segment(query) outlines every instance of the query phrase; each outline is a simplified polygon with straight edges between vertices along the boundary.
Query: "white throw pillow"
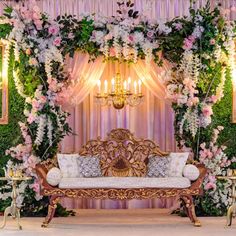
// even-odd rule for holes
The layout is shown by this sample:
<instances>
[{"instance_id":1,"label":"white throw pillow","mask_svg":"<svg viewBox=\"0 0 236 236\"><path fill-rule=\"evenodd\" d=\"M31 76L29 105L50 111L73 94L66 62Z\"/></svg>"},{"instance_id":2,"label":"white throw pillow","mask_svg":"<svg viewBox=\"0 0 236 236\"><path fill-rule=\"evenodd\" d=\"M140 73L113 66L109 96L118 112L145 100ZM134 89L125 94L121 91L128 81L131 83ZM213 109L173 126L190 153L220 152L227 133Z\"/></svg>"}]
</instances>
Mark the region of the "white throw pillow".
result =
<instances>
[{"instance_id":1,"label":"white throw pillow","mask_svg":"<svg viewBox=\"0 0 236 236\"><path fill-rule=\"evenodd\" d=\"M188 158L189 154L188 152L184 152L180 153L170 153L169 158L170 158L169 173L169 177L182 177L183 169L185 165Z\"/></svg>"},{"instance_id":2,"label":"white throw pillow","mask_svg":"<svg viewBox=\"0 0 236 236\"><path fill-rule=\"evenodd\" d=\"M47 174L46 177L47 182L52 186L56 186L60 183L62 176L62 174L59 168L54 167L50 169Z\"/></svg>"},{"instance_id":3,"label":"white throw pillow","mask_svg":"<svg viewBox=\"0 0 236 236\"><path fill-rule=\"evenodd\" d=\"M81 177L79 173L79 169L78 167L77 160L79 156L78 154L57 154L57 158L59 166L60 169L64 178L72 178Z\"/></svg>"},{"instance_id":4,"label":"white throw pillow","mask_svg":"<svg viewBox=\"0 0 236 236\"><path fill-rule=\"evenodd\" d=\"M191 181L194 181L199 177L200 173L199 169L194 165L190 164L189 164L185 165L185 166L183 170L183 176L187 178Z\"/></svg>"}]
</instances>

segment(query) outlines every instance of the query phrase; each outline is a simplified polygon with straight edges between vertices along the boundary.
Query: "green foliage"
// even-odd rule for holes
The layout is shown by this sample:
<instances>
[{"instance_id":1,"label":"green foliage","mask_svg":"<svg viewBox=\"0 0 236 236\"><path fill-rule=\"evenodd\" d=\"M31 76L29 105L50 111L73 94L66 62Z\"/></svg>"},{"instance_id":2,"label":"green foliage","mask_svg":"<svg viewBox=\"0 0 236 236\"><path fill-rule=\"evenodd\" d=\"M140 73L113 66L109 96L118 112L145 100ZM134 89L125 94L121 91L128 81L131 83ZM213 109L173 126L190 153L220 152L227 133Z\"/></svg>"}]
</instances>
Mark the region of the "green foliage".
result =
<instances>
[{"instance_id":1,"label":"green foliage","mask_svg":"<svg viewBox=\"0 0 236 236\"><path fill-rule=\"evenodd\" d=\"M230 70L227 70L226 77L226 81L224 89L224 96L220 102L215 105L214 105L213 109L214 113L213 118L213 123L212 123L214 127L220 126L224 126L224 130L222 131L220 136L219 139L219 144L221 144L227 146L225 153L230 157L236 156L236 139L233 137L236 137L236 124L232 123L232 108L233 96L232 98L233 93L232 78L230 74Z\"/></svg>"},{"instance_id":2,"label":"green foliage","mask_svg":"<svg viewBox=\"0 0 236 236\"><path fill-rule=\"evenodd\" d=\"M9 148L15 145L16 145L22 141L21 137L21 133L18 124L18 122L24 119L23 111L24 105L24 100L18 93L15 87L13 76L13 71L14 59L13 52L11 49L11 52L9 62L8 76L9 88L9 123L6 125L0 125L0 175L3 175L3 171L2 168L6 163L8 159L5 155L5 151ZM0 204L0 206L2 202L1 200Z\"/></svg>"}]
</instances>

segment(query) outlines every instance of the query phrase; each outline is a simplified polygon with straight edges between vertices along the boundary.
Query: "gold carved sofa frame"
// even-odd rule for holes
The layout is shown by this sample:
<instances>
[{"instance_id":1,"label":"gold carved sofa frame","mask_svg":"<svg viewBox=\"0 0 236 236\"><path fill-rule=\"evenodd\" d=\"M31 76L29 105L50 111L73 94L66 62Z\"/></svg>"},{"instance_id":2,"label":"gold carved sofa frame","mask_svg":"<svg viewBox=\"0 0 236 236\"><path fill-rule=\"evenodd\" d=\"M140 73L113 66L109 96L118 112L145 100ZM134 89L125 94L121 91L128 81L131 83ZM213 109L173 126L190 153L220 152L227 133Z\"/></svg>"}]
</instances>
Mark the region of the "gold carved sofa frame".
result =
<instances>
[{"instance_id":1,"label":"gold carved sofa frame","mask_svg":"<svg viewBox=\"0 0 236 236\"><path fill-rule=\"evenodd\" d=\"M202 192L201 186L206 173L206 169L202 164L195 163L200 172L200 176L196 181L192 182L191 186L187 188L149 188L131 189L111 188L73 189L61 189L57 187L53 187L47 183L46 178L47 173L52 167L57 166L57 160L53 159L41 163L36 166L36 171L41 181L41 195L50 197L50 203L48 209L48 213L41 227L46 227L53 218L58 203L62 197L79 198L105 199L120 200L165 198L178 196L182 202L188 216L195 226L200 226L200 222L196 218L193 200L193 196L200 195ZM103 140L99 137L95 140L90 140L80 150L80 155L99 155L100 159L101 168L103 176L124 176L131 176L142 177L146 176L148 159L149 155L154 154L164 158L169 155L167 154L169 153L161 151L159 147L153 141L146 139L137 139L128 129L115 129L110 132L105 140Z\"/></svg>"}]
</instances>

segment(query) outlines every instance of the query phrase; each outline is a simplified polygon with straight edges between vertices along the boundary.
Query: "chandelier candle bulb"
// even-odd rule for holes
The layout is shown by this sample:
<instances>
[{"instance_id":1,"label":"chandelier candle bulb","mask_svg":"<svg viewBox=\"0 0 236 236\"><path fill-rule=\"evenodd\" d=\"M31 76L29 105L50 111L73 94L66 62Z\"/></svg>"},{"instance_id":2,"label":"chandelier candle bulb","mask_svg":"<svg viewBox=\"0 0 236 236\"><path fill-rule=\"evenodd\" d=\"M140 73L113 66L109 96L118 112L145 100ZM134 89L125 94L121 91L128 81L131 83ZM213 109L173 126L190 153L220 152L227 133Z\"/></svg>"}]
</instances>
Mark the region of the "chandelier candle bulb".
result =
<instances>
[{"instance_id":1,"label":"chandelier candle bulb","mask_svg":"<svg viewBox=\"0 0 236 236\"><path fill-rule=\"evenodd\" d=\"M140 79L138 82L138 93L141 94L143 92L141 91L142 89L141 90L142 83Z\"/></svg>"},{"instance_id":2,"label":"chandelier candle bulb","mask_svg":"<svg viewBox=\"0 0 236 236\"><path fill-rule=\"evenodd\" d=\"M124 91L127 91L127 81L125 79L124 84Z\"/></svg>"},{"instance_id":3,"label":"chandelier candle bulb","mask_svg":"<svg viewBox=\"0 0 236 236\"><path fill-rule=\"evenodd\" d=\"M137 94L137 83L138 82L134 81L134 94Z\"/></svg>"},{"instance_id":4,"label":"chandelier candle bulb","mask_svg":"<svg viewBox=\"0 0 236 236\"><path fill-rule=\"evenodd\" d=\"M114 93L115 87L115 81L113 77L111 81L111 85L112 89L111 87L111 92Z\"/></svg>"},{"instance_id":5,"label":"chandelier candle bulb","mask_svg":"<svg viewBox=\"0 0 236 236\"><path fill-rule=\"evenodd\" d=\"M130 91L131 78L129 77L128 76L128 81L127 90Z\"/></svg>"},{"instance_id":6,"label":"chandelier candle bulb","mask_svg":"<svg viewBox=\"0 0 236 236\"><path fill-rule=\"evenodd\" d=\"M102 93L101 92L101 81L99 79L97 82L98 90L98 94Z\"/></svg>"},{"instance_id":7,"label":"chandelier candle bulb","mask_svg":"<svg viewBox=\"0 0 236 236\"><path fill-rule=\"evenodd\" d=\"M108 92L108 84L107 80L105 80L104 85L104 93L107 94Z\"/></svg>"}]
</instances>

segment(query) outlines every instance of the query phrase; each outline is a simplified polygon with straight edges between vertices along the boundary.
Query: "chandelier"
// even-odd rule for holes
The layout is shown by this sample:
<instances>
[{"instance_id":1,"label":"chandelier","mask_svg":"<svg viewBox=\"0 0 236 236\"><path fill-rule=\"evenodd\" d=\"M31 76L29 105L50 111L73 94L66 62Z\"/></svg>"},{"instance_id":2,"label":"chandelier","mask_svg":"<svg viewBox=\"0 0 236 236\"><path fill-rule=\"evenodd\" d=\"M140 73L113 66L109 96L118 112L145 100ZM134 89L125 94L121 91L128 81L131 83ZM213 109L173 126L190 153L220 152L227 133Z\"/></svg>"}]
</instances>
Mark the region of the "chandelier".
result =
<instances>
[{"instance_id":1,"label":"chandelier","mask_svg":"<svg viewBox=\"0 0 236 236\"><path fill-rule=\"evenodd\" d=\"M120 73L116 73L116 74L115 78L112 78L110 88L111 88L109 92L108 88L108 83L106 79L102 87L103 87L103 91L101 91L101 82L99 79L97 83L98 89L97 95L95 96L98 103L103 106L108 105L112 105L116 109L120 109L124 108L125 105L136 106L140 104L143 100L142 87L142 83L140 79L138 82L134 80L133 85L131 90L131 78L129 77L127 81L123 81Z\"/></svg>"}]
</instances>

